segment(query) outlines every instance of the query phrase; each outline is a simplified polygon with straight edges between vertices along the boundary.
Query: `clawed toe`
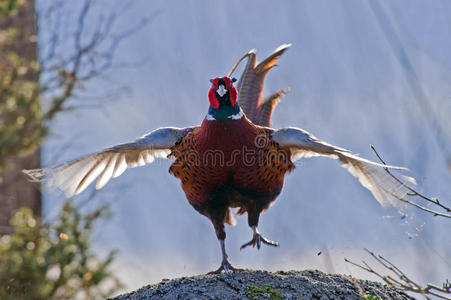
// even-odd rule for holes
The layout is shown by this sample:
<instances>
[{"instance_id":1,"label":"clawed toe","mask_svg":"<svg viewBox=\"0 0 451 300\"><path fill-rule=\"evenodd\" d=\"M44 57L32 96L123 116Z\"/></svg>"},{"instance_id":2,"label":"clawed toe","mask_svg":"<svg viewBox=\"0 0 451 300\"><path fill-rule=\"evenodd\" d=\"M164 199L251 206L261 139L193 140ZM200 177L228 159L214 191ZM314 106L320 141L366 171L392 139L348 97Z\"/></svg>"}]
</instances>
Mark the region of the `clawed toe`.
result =
<instances>
[{"instance_id":1,"label":"clawed toe","mask_svg":"<svg viewBox=\"0 0 451 300\"><path fill-rule=\"evenodd\" d=\"M240 251L241 250L251 245L254 247L257 246L258 251L259 250L262 242L265 244L276 247L280 246L279 245L279 243L267 239L262 236L258 233L254 233L253 239L250 241L244 244L240 247Z\"/></svg>"},{"instance_id":2,"label":"clawed toe","mask_svg":"<svg viewBox=\"0 0 451 300\"><path fill-rule=\"evenodd\" d=\"M220 274L224 271L226 273L244 272L245 270L243 269L235 268L227 261L223 261L221 265L217 270L207 273L207 275L211 275Z\"/></svg>"},{"instance_id":3,"label":"clawed toe","mask_svg":"<svg viewBox=\"0 0 451 300\"><path fill-rule=\"evenodd\" d=\"M261 236L260 237L262 242L265 244L276 247L279 247L279 243L274 241L269 240Z\"/></svg>"}]
</instances>

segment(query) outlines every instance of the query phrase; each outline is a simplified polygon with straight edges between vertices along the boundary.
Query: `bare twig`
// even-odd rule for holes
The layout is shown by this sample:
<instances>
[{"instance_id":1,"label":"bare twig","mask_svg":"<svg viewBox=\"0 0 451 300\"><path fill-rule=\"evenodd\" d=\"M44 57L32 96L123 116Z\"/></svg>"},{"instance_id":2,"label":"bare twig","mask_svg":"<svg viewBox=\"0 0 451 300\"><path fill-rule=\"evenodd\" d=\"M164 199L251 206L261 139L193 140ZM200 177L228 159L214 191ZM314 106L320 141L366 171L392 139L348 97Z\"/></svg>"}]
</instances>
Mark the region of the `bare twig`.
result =
<instances>
[{"instance_id":1,"label":"bare twig","mask_svg":"<svg viewBox=\"0 0 451 300\"><path fill-rule=\"evenodd\" d=\"M145 18L139 19L134 23L115 34L111 32L126 9L131 6L128 2L106 15L100 14L94 26L88 27L91 12L98 8L94 0L84 0L77 17L75 30L69 39L68 38L61 40L60 26L50 26L49 30L52 30L48 39L50 43L42 43L40 61L42 78L40 86L42 95L50 95L51 100L47 110L43 117L44 121L50 120L60 112L68 108L68 100L73 98L74 94L83 88L83 84L102 77L112 68L116 50L122 42L146 26L155 15ZM61 11L64 3L59 1L57 5L51 6L46 16L51 21L47 23L61 24ZM73 47L66 47L69 43ZM41 25L48 26L46 23Z\"/></svg>"},{"instance_id":2,"label":"bare twig","mask_svg":"<svg viewBox=\"0 0 451 300\"><path fill-rule=\"evenodd\" d=\"M427 299L431 299L427 296L434 296L443 299L451 299L451 297L446 296L451 294L451 283L447 280L443 283L442 287L437 286L432 284L428 284L424 287L410 279L407 275L391 262L387 259L380 255L376 255L372 252L365 248L364 250L370 254L378 263L395 275L394 277L389 274L385 275L382 275L371 267L364 261L362 261L362 265L349 260L345 258L345 262L349 263L378 277L390 286L401 290L416 293L423 295Z\"/></svg>"},{"instance_id":3,"label":"bare twig","mask_svg":"<svg viewBox=\"0 0 451 300\"><path fill-rule=\"evenodd\" d=\"M111 70L118 71L117 67L127 67L128 61L117 61L116 51L124 41L146 26L156 14L138 19L124 26L120 21L128 9L133 6L132 0L120 1L120 5L103 5L95 0L83 0L76 3L62 0L55 0L50 3L36 6L36 11L40 35L37 60L22 57L2 44L0 48L3 69L0 78L0 125L0 176L12 157L28 154L38 147L49 132L49 123L61 112L76 108L92 109L104 105L106 100L117 99L127 86L121 81L103 94L96 95L97 99L81 99L81 95L87 85L99 83L100 80L106 80L109 73L114 74ZM11 110L5 109L6 102L2 99L20 99L10 102L20 104L18 108Z\"/></svg>"},{"instance_id":4,"label":"bare twig","mask_svg":"<svg viewBox=\"0 0 451 300\"><path fill-rule=\"evenodd\" d=\"M439 216L447 218L451 218L451 214L448 213L451 212L451 208L444 205L440 202L438 198L434 198L428 197L422 194L417 191L400 179L393 174L387 167L383 169L397 182L403 187L408 190L405 197L401 197L397 195L391 193L392 196L403 202L418 208L422 210L432 214L434 216ZM415 196L428 202L438 209L444 210L446 212L441 212L435 209L430 209L409 199L415 199ZM371 148L375 153L378 158L382 164L386 165L385 161L381 157L372 144Z\"/></svg>"}]
</instances>

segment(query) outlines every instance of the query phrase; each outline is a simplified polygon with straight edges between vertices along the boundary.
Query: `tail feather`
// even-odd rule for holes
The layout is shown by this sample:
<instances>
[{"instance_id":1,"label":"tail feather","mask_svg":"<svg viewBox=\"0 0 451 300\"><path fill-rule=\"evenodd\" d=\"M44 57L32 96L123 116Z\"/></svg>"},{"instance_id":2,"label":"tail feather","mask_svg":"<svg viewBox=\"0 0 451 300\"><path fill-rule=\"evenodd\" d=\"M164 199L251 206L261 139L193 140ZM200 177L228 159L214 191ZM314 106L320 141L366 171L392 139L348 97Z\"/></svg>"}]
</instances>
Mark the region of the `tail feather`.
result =
<instances>
[{"instance_id":1,"label":"tail feather","mask_svg":"<svg viewBox=\"0 0 451 300\"><path fill-rule=\"evenodd\" d=\"M277 61L280 57L291 45L292 44L284 44L280 46L271 54L271 55L261 62L260 62L256 68L257 73L260 73L268 70L275 66Z\"/></svg>"},{"instance_id":2,"label":"tail feather","mask_svg":"<svg viewBox=\"0 0 451 300\"><path fill-rule=\"evenodd\" d=\"M238 82L237 87L239 94L239 104L248 118L256 124L260 123L260 116L259 112L264 103L262 97L265 79L268 72L271 68L275 66L277 61L280 57L291 45L289 44L284 44L277 48L271 55L261 62L257 64L256 50L251 50L235 63L228 75L230 77L236 68L244 59L248 59L246 66ZM264 109L269 111L269 113L265 113L265 118L269 119L264 121L269 124L272 111L274 108L277 101L270 105L271 104L266 105Z\"/></svg>"},{"instance_id":3,"label":"tail feather","mask_svg":"<svg viewBox=\"0 0 451 300\"><path fill-rule=\"evenodd\" d=\"M261 106L258 108L257 121L258 119L257 124L262 126L271 127L271 119L272 113L277 105L281 100L284 96L284 95L292 90L288 89L283 89L263 99Z\"/></svg>"}]
</instances>

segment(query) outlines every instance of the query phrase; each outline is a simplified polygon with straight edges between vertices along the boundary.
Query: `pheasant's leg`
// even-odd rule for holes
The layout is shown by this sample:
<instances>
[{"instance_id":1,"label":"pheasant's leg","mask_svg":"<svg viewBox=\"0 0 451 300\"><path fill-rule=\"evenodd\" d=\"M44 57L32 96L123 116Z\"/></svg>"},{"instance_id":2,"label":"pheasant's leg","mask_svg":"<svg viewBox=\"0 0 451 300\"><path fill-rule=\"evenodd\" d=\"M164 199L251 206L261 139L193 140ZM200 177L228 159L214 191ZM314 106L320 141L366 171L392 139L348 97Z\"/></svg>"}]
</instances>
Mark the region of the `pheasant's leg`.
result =
<instances>
[{"instance_id":1,"label":"pheasant's leg","mask_svg":"<svg viewBox=\"0 0 451 300\"><path fill-rule=\"evenodd\" d=\"M251 228L253 231L253 239L248 242L244 244L240 247L240 251L241 250L251 245L254 247L257 246L258 251L259 250L262 242L265 244L276 247L280 246L279 245L279 243L270 240L262 236L257 229L258 225L259 216L260 212L256 213L256 212L252 210L248 211L248 223Z\"/></svg>"},{"instance_id":2,"label":"pheasant's leg","mask_svg":"<svg viewBox=\"0 0 451 300\"><path fill-rule=\"evenodd\" d=\"M222 254L222 259L221 266L216 270L209 273L207 274L220 274L223 270L225 273L240 272L245 271L242 269L234 268L230 263L228 260L228 257L225 250L225 241L223 240L219 240L221 248Z\"/></svg>"},{"instance_id":3,"label":"pheasant's leg","mask_svg":"<svg viewBox=\"0 0 451 300\"><path fill-rule=\"evenodd\" d=\"M221 247L222 257L222 261L220 267L216 270L209 273L207 274L218 274L224 271L225 273L240 272L245 271L242 269L234 268L230 263L228 260L228 257L226 253L225 246L225 239L226 235L225 231L224 224L221 220L221 222L214 222L213 220L213 224Z\"/></svg>"}]
</instances>

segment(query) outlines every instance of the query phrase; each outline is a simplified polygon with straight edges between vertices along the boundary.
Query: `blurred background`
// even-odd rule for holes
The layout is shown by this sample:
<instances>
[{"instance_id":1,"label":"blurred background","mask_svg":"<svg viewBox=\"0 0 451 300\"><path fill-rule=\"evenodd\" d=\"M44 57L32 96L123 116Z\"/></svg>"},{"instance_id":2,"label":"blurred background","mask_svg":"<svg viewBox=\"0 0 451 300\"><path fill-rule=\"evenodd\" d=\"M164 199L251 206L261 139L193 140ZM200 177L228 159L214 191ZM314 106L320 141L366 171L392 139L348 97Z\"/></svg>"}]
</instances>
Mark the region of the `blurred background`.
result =
<instances>
[{"instance_id":1,"label":"blurred background","mask_svg":"<svg viewBox=\"0 0 451 300\"><path fill-rule=\"evenodd\" d=\"M207 94L210 78L226 75L235 62L250 49L255 48L261 60L283 43L293 44L266 78L265 95L287 87L292 89L274 111L272 123L274 128L293 126L303 128L329 143L349 149L363 157L378 161L368 145L373 144L387 163L408 167L410 171L403 173L417 179L419 191L439 199L450 207L451 193L451 1L285 1L276 3L272 1L83 1L77 2L36 0L34 4L37 15L37 61L44 66L39 75L41 86L54 86L40 91L43 110L54 108L55 100L65 96L61 112L45 121L48 130L39 155L42 166L47 167L98 151L108 146L132 140L160 126L184 127L201 123L208 109ZM264 235L280 243L281 248L239 249L252 236L245 217L238 218L237 227L227 227L226 247L232 264L238 267L269 270L316 269L368 279L376 278L344 262L344 258L372 261L363 248L383 255L420 283L432 282L440 285L451 273L451 224L449 219L433 216L411 206L402 211L381 207L368 191L335 161L327 158L314 158L298 161L296 170L286 177L285 187L274 206L261 216L259 228ZM124 290L131 290L162 279L202 274L217 268L221 258L219 246L209 220L196 212L188 203L177 179L167 173L171 160L158 160L150 166L129 170L99 191L92 187L71 201L83 211L109 204L113 217L96 224L92 239L95 252L103 256L113 249L120 251L111 266L114 274L124 283ZM45 222L52 222L60 212L65 196L51 191L42 191L42 215ZM65 95L75 69L79 80L73 81L70 95ZM77 65L76 55L81 49L89 54Z\"/></svg>"}]
</instances>

